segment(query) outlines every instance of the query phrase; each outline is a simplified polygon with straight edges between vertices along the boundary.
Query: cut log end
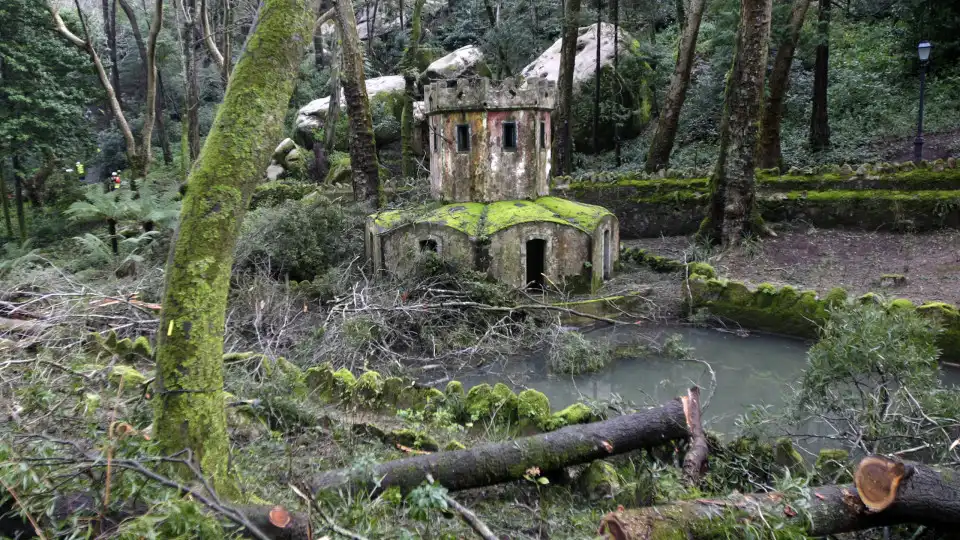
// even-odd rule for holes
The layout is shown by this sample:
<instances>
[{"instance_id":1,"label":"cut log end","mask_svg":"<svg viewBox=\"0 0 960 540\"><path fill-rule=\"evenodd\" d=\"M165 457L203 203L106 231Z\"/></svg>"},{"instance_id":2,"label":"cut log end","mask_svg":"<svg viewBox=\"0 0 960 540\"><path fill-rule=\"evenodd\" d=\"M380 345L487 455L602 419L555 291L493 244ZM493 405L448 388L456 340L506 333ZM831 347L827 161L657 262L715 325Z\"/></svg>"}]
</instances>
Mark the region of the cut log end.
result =
<instances>
[{"instance_id":1,"label":"cut log end","mask_svg":"<svg viewBox=\"0 0 960 540\"><path fill-rule=\"evenodd\" d=\"M598 534L603 538L609 540L629 540L627 534L617 518L616 513L609 513L602 519Z\"/></svg>"},{"instance_id":2,"label":"cut log end","mask_svg":"<svg viewBox=\"0 0 960 540\"><path fill-rule=\"evenodd\" d=\"M902 480L908 476L906 468L902 462L879 456L869 456L861 461L855 474L855 483L859 496L866 507L872 511L877 512L887 509L896 499L897 490Z\"/></svg>"}]
</instances>

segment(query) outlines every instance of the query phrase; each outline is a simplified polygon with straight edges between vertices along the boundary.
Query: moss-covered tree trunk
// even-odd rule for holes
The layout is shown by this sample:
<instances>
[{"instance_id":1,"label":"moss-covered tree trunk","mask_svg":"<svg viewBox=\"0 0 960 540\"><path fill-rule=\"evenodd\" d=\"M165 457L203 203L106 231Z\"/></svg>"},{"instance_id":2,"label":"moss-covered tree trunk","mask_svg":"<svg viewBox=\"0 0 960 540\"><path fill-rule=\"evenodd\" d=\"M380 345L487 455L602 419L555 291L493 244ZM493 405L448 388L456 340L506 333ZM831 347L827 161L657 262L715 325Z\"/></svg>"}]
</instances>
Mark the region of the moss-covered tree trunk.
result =
<instances>
[{"instance_id":1,"label":"moss-covered tree trunk","mask_svg":"<svg viewBox=\"0 0 960 540\"><path fill-rule=\"evenodd\" d=\"M416 160L413 149L414 117L413 105L415 100L416 80L418 75L417 62L419 44L421 37L421 14L425 0L415 0L411 19L411 30L409 43L401 63L401 68L405 83L405 90L403 108L401 119L402 171L404 178L410 178L416 176Z\"/></svg>"},{"instance_id":2,"label":"moss-covered tree trunk","mask_svg":"<svg viewBox=\"0 0 960 540\"><path fill-rule=\"evenodd\" d=\"M317 0L266 0L260 10L258 22L233 73L211 130L190 175L179 225L167 269L158 340L154 432L164 452L176 452L189 447L205 475L213 477L217 486L227 487L228 442L224 412L222 357L225 313L234 248L241 222L253 192L283 131L283 119L294 87L300 62L313 33Z\"/></svg>"},{"instance_id":3,"label":"moss-covered tree trunk","mask_svg":"<svg viewBox=\"0 0 960 540\"><path fill-rule=\"evenodd\" d=\"M554 149L555 162L553 166L554 175L569 174L572 170L572 121L573 79L577 49L577 42L579 30L580 0L565 0L564 5L563 28L560 63L558 77L558 96L555 128L556 132L554 139L556 145Z\"/></svg>"},{"instance_id":4,"label":"moss-covered tree trunk","mask_svg":"<svg viewBox=\"0 0 960 540\"><path fill-rule=\"evenodd\" d=\"M728 245L736 243L759 222L759 215L755 210L755 157L771 22L772 0L742 0L734 63L728 78L725 100L725 108L721 124L720 152L711 181L711 200L707 216L700 228L700 234L708 239Z\"/></svg>"},{"instance_id":5,"label":"moss-covered tree trunk","mask_svg":"<svg viewBox=\"0 0 960 540\"><path fill-rule=\"evenodd\" d=\"M336 0L334 3L335 15L341 34L342 63L341 80L349 117L351 166L353 173L353 189L356 200L375 206L379 206L381 197L379 181L379 170L368 95L366 91L362 49L356 27L355 13L351 2L347 0Z\"/></svg>"},{"instance_id":6,"label":"moss-covered tree trunk","mask_svg":"<svg viewBox=\"0 0 960 540\"><path fill-rule=\"evenodd\" d=\"M819 5L816 56L814 72L812 107L809 141L812 149L818 151L829 149L830 145L830 134L828 108L829 42L831 1L820 0Z\"/></svg>"},{"instance_id":7,"label":"moss-covered tree trunk","mask_svg":"<svg viewBox=\"0 0 960 540\"><path fill-rule=\"evenodd\" d=\"M769 93L763 113L761 125L760 144L758 160L761 168L782 167L781 128L784 109L784 100L789 84L791 67L799 37L811 0L795 0L792 10L787 33L779 44L769 79Z\"/></svg>"},{"instance_id":8,"label":"moss-covered tree trunk","mask_svg":"<svg viewBox=\"0 0 960 540\"><path fill-rule=\"evenodd\" d=\"M700 25L707 0L691 0L689 8L684 10L678 1L678 13L685 13L682 32L675 69L671 79L654 136L651 142L645 166L647 171L652 172L668 166L678 127L679 119L689 83L692 67L694 62Z\"/></svg>"}]
</instances>

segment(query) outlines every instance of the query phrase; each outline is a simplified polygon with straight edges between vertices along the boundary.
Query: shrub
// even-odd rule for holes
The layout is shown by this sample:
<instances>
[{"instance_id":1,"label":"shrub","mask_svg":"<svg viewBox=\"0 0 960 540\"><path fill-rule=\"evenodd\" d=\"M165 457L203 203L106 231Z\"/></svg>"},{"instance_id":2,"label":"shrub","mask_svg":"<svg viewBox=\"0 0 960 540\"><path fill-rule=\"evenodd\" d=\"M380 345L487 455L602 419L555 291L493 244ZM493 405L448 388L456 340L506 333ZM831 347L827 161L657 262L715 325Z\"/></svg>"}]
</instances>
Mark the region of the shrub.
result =
<instances>
[{"instance_id":1,"label":"shrub","mask_svg":"<svg viewBox=\"0 0 960 540\"><path fill-rule=\"evenodd\" d=\"M276 275L286 274L293 280L309 280L332 266L353 258L362 251L363 214L356 205L334 203L320 196L302 201L286 201L276 206L254 210L245 222L236 250L236 263L239 268L249 268L265 262Z\"/></svg>"},{"instance_id":2,"label":"shrub","mask_svg":"<svg viewBox=\"0 0 960 540\"><path fill-rule=\"evenodd\" d=\"M559 334L548 354L548 361L551 371L558 373L571 374L578 374L598 371L610 363L612 356L608 347L588 340L579 332L572 331Z\"/></svg>"}]
</instances>

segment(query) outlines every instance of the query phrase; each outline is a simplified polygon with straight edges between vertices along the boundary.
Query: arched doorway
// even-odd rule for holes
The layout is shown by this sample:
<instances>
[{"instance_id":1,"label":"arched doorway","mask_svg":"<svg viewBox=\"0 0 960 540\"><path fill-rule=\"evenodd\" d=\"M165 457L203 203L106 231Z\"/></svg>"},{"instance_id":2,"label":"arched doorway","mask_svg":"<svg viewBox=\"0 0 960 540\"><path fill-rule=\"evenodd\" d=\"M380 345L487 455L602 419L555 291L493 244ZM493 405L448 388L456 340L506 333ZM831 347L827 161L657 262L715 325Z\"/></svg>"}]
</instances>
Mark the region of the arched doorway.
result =
<instances>
[{"instance_id":1,"label":"arched doorway","mask_svg":"<svg viewBox=\"0 0 960 540\"><path fill-rule=\"evenodd\" d=\"M546 268L545 260L546 254L546 241L542 239L531 239L526 242L526 286L531 289L542 290L544 285L544 275Z\"/></svg>"}]
</instances>

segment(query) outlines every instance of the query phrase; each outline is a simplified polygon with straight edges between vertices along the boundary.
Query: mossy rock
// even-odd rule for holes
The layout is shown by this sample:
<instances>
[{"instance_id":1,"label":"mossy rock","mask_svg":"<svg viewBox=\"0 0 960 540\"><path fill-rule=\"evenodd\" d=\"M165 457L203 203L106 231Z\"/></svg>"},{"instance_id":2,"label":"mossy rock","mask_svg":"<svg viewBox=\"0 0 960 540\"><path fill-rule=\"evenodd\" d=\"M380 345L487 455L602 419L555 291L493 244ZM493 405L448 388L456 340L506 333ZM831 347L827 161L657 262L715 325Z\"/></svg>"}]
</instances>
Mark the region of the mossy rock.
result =
<instances>
[{"instance_id":1,"label":"mossy rock","mask_svg":"<svg viewBox=\"0 0 960 540\"><path fill-rule=\"evenodd\" d=\"M353 394L355 403L358 405L374 408L380 406L380 398L383 391L384 381L380 374L374 371L367 371L360 376L355 385Z\"/></svg>"},{"instance_id":2,"label":"mossy rock","mask_svg":"<svg viewBox=\"0 0 960 540\"><path fill-rule=\"evenodd\" d=\"M435 439L425 432L411 429L395 430L387 434L385 438L389 443L415 449L434 452L440 450L440 446Z\"/></svg>"},{"instance_id":3,"label":"mossy rock","mask_svg":"<svg viewBox=\"0 0 960 540\"><path fill-rule=\"evenodd\" d=\"M331 364L325 362L325 364L307 369L305 376L305 382L309 394L323 401L330 402L333 398L333 390L334 386L333 369Z\"/></svg>"},{"instance_id":4,"label":"mossy rock","mask_svg":"<svg viewBox=\"0 0 960 540\"><path fill-rule=\"evenodd\" d=\"M550 418L550 405L548 397L543 393L533 389L528 389L521 392L518 396L518 400L517 411L521 430L527 431L533 428L542 429L546 426Z\"/></svg>"},{"instance_id":5,"label":"mossy rock","mask_svg":"<svg viewBox=\"0 0 960 540\"><path fill-rule=\"evenodd\" d=\"M316 185L312 183L288 180L278 180L264 183L257 186L251 199L250 209L276 206L288 200L300 200L316 190Z\"/></svg>"},{"instance_id":6,"label":"mossy rock","mask_svg":"<svg viewBox=\"0 0 960 540\"><path fill-rule=\"evenodd\" d=\"M396 407L399 404L403 390L405 386L405 382L400 377L389 377L383 381L381 392L381 400L383 404Z\"/></svg>"},{"instance_id":7,"label":"mossy rock","mask_svg":"<svg viewBox=\"0 0 960 540\"><path fill-rule=\"evenodd\" d=\"M115 365L112 369L109 378L110 382L115 385L118 385L122 379L124 388L130 389L144 384L148 378L133 367L122 365Z\"/></svg>"},{"instance_id":8,"label":"mossy rock","mask_svg":"<svg viewBox=\"0 0 960 540\"><path fill-rule=\"evenodd\" d=\"M802 456L796 449L791 441L787 438L779 438L773 446L773 459L776 464L789 470L795 476L802 474L804 470L804 461Z\"/></svg>"},{"instance_id":9,"label":"mossy rock","mask_svg":"<svg viewBox=\"0 0 960 540\"><path fill-rule=\"evenodd\" d=\"M842 288L837 287L830 290L825 299L826 307L833 309L845 305L848 298L847 292Z\"/></svg>"},{"instance_id":10,"label":"mossy rock","mask_svg":"<svg viewBox=\"0 0 960 540\"><path fill-rule=\"evenodd\" d=\"M349 400L353 392L357 381L354 375L347 368L342 368L332 373L332 382L331 397L336 399L345 400Z\"/></svg>"},{"instance_id":11,"label":"mossy rock","mask_svg":"<svg viewBox=\"0 0 960 540\"><path fill-rule=\"evenodd\" d=\"M595 460L583 471L578 479L578 486L582 493L591 500L608 499L615 497L621 489L621 480L616 468L609 462L602 460Z\"/></svg>"},{"instance_id":12,"label":"mossy rock","mask_svg":"<svg viewBox=\"0 0 960 540\"><path fill-rule=\"evenodd\" d=\"M516 424L518 417L518 397L509 387L502 383L496 383L492 390L493 399L491 403L492 407L489 415L499 423Z\"/></svg>"},{"instance_id":13,"label":"mossy rock","mask_svg":"<svg viewBox=\"0 0 960 540\"><path fill-rule=\"evenodd\" d=\"M695 262L687 264L687 271L690 276L698 275L707 278L716 278L717 276L716 270L709 264L701 262Z\"/></svg>"},{"instance_id":14,"label":"mossy rock","mask_svg":"<svg viewBox=\"0 0 960 540\"><path fill-rule=\"evenodd\" d=\"M575 403L560 411L553 413L547 423L548 430L555 430L567 426L591 422L596 419L592 410L586 405L582 403Z\"/></svg>"},{"instance_id":15,"label":"mossy rock","mask_svg":"<svg viewBox=\"0 0 960 540\"><path fill-rule=\"evenodd\" d=\"M484 383L475 386L470 389L467 394L465 403L466 407L466 413L472 421L476 421L489 418L492 405L494 401L493 390L489 384Z\"/></svg>"},{"instance_id":16,"label":"mossy rock","mask_svg":"<svg viewBox=\"0 0 960 540\"><path fill-rule=\"evenodd\" d=\"M352 173L350 155L343 152L332 152L329 158L329 167L327 175L325 178L324 183L328 185L337 184L352 184Z\"/></svg>"},{"instance_id":17,"label":"mossy rock","mask_svg":"<svg viewBox=\"0 0 960 540\"><path fill-rule=\"evenodd\" d=\"M446 401L446 397L444 393L436 388L419 386L414 384L406 387L403 391L398 406L402 408L406 408L428 412L435 412L444 405Z\"/></svg>"}]
</instances>

